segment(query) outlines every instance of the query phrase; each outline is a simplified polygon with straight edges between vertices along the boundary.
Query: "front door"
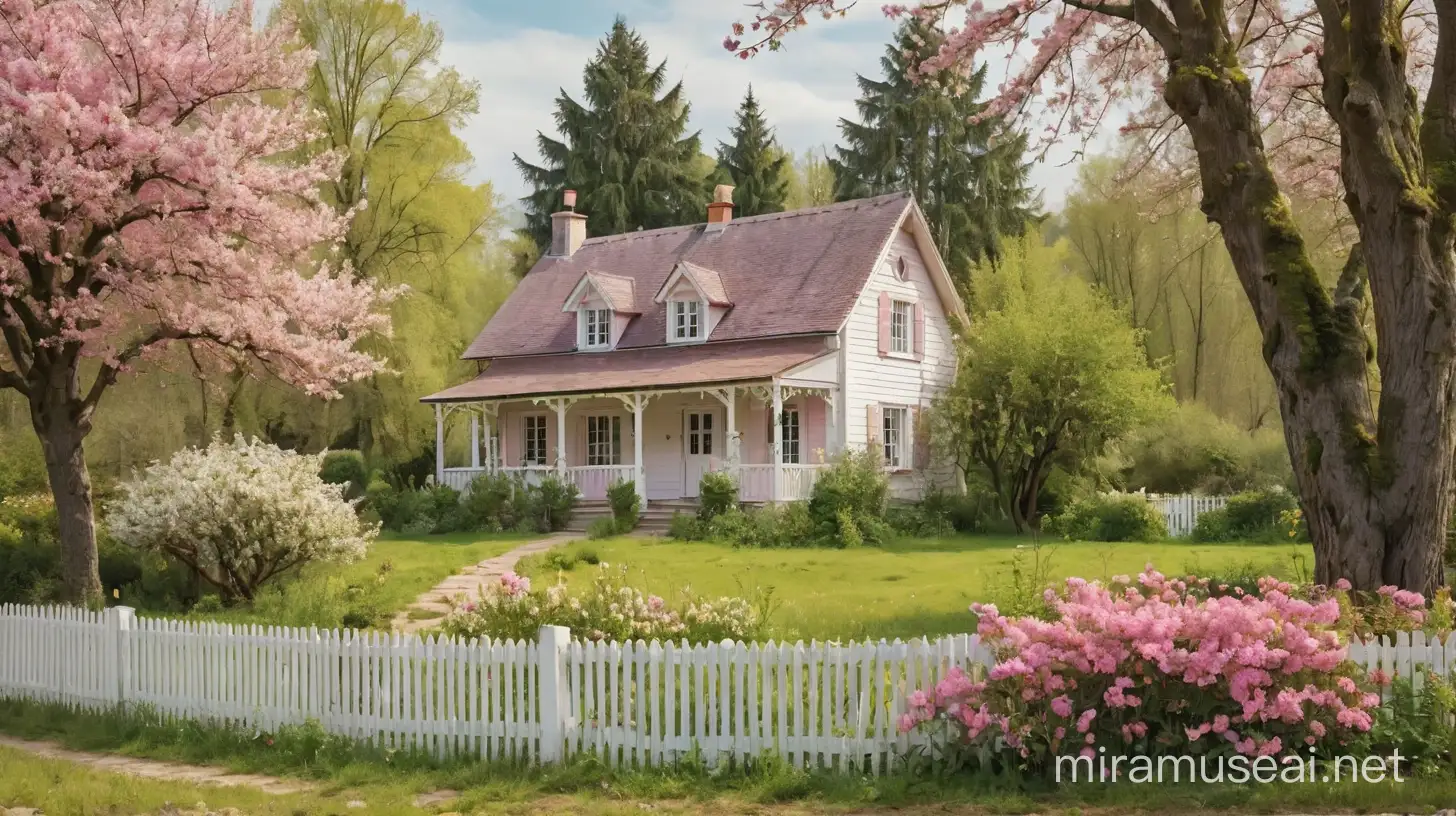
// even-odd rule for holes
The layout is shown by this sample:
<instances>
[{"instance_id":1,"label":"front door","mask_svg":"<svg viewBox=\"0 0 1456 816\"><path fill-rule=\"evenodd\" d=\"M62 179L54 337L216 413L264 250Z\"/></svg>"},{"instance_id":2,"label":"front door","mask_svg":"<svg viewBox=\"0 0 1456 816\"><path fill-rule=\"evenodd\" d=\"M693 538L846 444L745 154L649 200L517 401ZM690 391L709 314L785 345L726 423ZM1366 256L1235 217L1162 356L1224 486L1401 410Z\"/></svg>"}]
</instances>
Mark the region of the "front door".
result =
<instances>
[{"instance_id":1,"label":"front door","mask_svg":"<svg viewBox=\"0 0 1456 816\"><path fill-rule=\"evenodd\" d=\"M699 494L699 484L703 475L710 471L714 458L720 455L719 433L714 411L688 409L684 416L684 444L685 480L683 496L695 499Z\"/></svg>"}]
</instances>

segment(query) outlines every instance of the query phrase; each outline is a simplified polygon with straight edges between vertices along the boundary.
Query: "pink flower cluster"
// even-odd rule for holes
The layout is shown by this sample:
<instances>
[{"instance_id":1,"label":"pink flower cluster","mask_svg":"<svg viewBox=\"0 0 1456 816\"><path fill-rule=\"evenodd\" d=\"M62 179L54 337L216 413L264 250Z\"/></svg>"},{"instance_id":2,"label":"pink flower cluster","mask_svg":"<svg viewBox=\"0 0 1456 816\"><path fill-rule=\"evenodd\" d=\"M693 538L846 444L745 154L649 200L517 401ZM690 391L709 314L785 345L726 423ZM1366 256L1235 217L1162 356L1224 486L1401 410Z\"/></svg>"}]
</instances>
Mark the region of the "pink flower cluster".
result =
<instances>
[{"instance_id":1,"label":"pink flower cluster","mask_svg":"<svg viewBox=\"0 0 1456 816\"><path fill-rule=\"evenodd\" d=\"M1023 755L1044 757L1118 740L1143 750L1211 750L1205 739L1224 741L1245 755L1269 754L1299 743L1314 745L1328 738L1342 743L1369 729L1380 696L1363 692L1336 627L1342 611L1337 598L1300 599L1289 584L1266 578L1255 593L1207 597L1207 581L1170 579L1149 567L1132 581L1120 576L1109 587L1072 577L1061 591L1047 591L1054 620L1002 617L993 605L974 605L982 640L998 651L998 661L981 682L954 668L933 690L913 692L899 726L905 731L933 722L950 722L956 737L969 742L998 737Z\"/></svg>"},{"instance_id":2,"label":"pink flower cluster","mask_svg":"<svg viewBox=\"0 0 1456 816\"><path fill-rule=\"evenodd\" d=\"M530 593L531 583L529 578L520 576L512 571L508 571L500 576L500 588L503 593L512 598L520 598Z\"/></svg>"}]
</instances>

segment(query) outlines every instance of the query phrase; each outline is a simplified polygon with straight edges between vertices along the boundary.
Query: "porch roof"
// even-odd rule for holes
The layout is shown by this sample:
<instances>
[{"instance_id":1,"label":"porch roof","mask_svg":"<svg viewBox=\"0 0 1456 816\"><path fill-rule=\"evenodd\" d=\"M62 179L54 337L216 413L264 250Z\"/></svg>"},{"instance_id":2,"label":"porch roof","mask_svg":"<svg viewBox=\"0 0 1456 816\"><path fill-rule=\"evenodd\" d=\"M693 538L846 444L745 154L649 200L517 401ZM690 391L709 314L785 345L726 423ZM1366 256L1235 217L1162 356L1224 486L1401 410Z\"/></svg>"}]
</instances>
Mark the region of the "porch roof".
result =
<instances>
[{"instance_id":1,"label":"porch roof","mask_svg":"<svg viewBox=\"0 0 1456 816\"><path fill-rule=\"evenodd\" d=\"M623 349L602 353L589 352L494 359L485 371L474 379L424 398L424 403L445 403L721 384L767 379L828 353L827 335L818 334L765 340L711 342L698 345Z\"/></svg>"}]
</instances>

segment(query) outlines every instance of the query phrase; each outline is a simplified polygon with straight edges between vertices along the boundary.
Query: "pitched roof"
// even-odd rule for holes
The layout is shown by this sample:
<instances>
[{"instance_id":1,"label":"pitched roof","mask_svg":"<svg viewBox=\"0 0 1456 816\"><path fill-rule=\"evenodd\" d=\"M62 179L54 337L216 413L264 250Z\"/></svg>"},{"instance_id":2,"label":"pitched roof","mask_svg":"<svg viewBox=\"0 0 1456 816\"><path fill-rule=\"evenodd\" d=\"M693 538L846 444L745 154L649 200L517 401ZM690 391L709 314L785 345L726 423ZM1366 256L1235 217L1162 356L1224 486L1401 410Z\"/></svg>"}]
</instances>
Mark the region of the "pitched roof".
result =
<instances>
[{"instance_id":1,"label":"pitched roof","mask_svg":"<svg viewBox=\"0 0 1456 816\"><path fill-rule=\"evenodd\" d=\"M670 285L686 277L710 304L721 306L733 306L732 301L728 298L721 277L717 272L686 261L682 261L675 267L673 273L666 278L654 297L654 302L665 302L669 294Z\"/></svg>"},{"instance_id":2,"label":"pitched roof","mask_svg":"<svg viewBox=\"0 0 1456 816\"><path fill-rule=\"evenodd\" d=\"M720 231L706 232L702 224L587 239L571 258L543 257L518 286L462 356L471 359L570 352L576 343L576 320L560 307L587 271L634 280L635 318L617 342L617 350L665 345L667 314L650 300L681 261L717 273L724 298L731 292L734 307L713 330L712 341L837 332L866 282L879 255L913 202L908 193L895 194L782 213L735 219Z\"/></svg>"},{"instance_id":3,"label":"pitched roof","mask_svg":"<svg viewBox=\"0 0 1456 816\"><path fill-rule=\"evenodd\" d=\"M635 301L635 283L632 278L608 274L588 269L568 295L562 309L574 312L572 298L577 295L583 284L590 284L606 302L611 310L628 314L639 314Z\"/></svg>"},{"instance_id":4,"label":"pitched roof","mask_svg":"<svg viewBox=\"0 0 1456 816\"><path fill-rule=\"evenodd\" d=\"M662 388L730 383L766 379L829 353L824 335L727 342L714 342L685 346L662 346L609 352L499 358L492 360L487 369L473 380L427 397L422 401L439 403L580 393L602 393L647 388Z\"/></svg>"}]
</instances>

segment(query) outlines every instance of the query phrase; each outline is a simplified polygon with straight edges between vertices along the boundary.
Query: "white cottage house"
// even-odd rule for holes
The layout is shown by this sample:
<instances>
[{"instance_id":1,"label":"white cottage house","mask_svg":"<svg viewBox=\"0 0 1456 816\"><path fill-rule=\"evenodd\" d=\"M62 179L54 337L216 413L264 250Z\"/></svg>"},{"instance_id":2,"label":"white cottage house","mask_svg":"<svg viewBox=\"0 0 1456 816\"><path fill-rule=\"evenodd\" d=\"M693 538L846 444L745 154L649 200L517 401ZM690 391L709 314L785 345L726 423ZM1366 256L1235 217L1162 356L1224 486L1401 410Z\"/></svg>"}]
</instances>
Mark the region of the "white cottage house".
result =
<instances>
[{"instance_id":1,"label":"white cottage house","mask_svg":"<svg viewBox=\"0 0 1456 816\"><path fill-rule=\"evenodd\" d=\"M913 499L930 483L953 478L950 469L933 465L920 413L955 375L951 319L967 319L923 216L911 195L896 194L770 215L732 219L731 187L720 187L703 224L586 239L586 217L571 210L576 194L566 193L567 210L553 215L553 244L463 354L481 365L478 377L423 399L437 410L437 481L463 489L479 473L502 471L532 479L553 473L577 485L585 500L601 499L616 480L633 481L645 504L696 499L702 474L723 469L736 475L744 502L805 500L824 462L842 450L880 444L895 495ZM469 417L469 462L445 462L445 428L462 414Z\"/></svg>"}]
</instances>

